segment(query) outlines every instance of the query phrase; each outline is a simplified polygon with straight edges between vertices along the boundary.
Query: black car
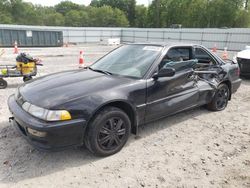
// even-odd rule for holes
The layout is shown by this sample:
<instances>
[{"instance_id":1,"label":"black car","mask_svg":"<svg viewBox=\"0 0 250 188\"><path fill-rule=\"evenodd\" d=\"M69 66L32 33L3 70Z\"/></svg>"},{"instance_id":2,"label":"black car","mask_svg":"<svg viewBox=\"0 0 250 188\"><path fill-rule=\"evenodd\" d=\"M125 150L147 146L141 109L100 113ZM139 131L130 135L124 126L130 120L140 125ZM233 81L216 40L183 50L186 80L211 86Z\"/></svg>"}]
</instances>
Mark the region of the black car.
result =
<instances>
[{"instance_id":1,"label":"black car","mask_svg":"<svg viewBox=\"0 0 250 188\"><path fill-rule=\"evenodd\" d=\"M139 126L187 109L205 105L209 110L218 111L225 109L232 94L240 87L239 70L238 64L231 62L225 62L203 46L187 44L128 44L120 47L111 52L90 66L80 70L74 70L56 73L30 81L20 86L14 95L10 96L8 102L10 111L14 116L9 118L25 138L37 148L48 150L55 150L67 147L76 146L85 144L89 150L98 155L105 156L117 153L125 144L131 132L136 134Z\"/></svg>"}]
</instances>

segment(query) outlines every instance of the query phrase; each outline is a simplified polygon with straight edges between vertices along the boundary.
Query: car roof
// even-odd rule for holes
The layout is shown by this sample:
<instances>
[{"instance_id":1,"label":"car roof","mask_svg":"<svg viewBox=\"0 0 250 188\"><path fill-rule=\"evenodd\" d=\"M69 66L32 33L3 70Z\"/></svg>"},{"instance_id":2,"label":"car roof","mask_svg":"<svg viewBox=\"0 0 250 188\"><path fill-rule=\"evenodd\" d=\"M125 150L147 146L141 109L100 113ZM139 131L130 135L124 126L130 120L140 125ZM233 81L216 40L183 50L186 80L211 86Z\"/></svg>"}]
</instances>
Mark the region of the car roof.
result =
<instances>
[{"instance_id":1,"label":"car roof","mask_svg":"<svg viewBox=\"0 0 250 188\"><path fill-rule=\"evenodd\" d=\"M135 45L150 45L159 46L168 47L181 46L185 47L196 46L202 46L198 44L189 43L177 42L145 42L143 43L126 43L124 44Z\"/></svg>"}]
</instances>

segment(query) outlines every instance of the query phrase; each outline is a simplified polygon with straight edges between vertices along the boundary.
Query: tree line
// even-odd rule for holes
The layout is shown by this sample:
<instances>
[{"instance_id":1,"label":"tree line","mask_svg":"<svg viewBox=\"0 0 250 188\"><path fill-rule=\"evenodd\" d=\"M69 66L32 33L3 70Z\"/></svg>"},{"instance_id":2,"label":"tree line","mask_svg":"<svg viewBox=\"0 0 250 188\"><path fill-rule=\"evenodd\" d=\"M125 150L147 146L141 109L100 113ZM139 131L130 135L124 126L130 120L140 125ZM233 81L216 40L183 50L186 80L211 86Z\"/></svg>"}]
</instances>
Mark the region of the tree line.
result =
<instances>
[{"instance_id":1,"label":"tree line","mask_svg":"<svg viewBox=\"0 0 250 188\"><path fill-rule=\"evenodd\" d=\"M35 25L58 26L87 27L138 27L143 28L147 27L160 28L167 28L177 24L187 28L239 27L250 27L250 19L249 4L248 0L153 0L148 7L141 5L136 5L136 0L92 0L90 6L79 5L69 1L64 1L52 7L43 6L25 2L21 0L0 0L0 24L14 24Z\"/></svg>"}]
</instances>

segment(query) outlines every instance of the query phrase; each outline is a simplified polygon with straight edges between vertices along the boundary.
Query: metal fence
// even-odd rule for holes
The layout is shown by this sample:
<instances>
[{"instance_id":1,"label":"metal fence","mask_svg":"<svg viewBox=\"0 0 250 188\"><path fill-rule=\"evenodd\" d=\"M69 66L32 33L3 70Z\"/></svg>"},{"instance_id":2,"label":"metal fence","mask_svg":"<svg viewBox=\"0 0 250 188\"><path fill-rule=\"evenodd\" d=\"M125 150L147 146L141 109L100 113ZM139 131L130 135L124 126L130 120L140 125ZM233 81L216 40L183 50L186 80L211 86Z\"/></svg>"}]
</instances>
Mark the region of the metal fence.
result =
<instances>
[{"instance_id":1,"label":"metal fence","mask_svg":"<svg viewBox=\"0 0 250 188\"><path fill-rule=\"evenodd\" d=\"M250 45L250 28L219 29L163 29L141 28L122 28L84 27L56 27L34 26L12 25L0 25L0 29L3 28L13 29L34 30L39 30L62 31L64 43L98 43L105 40L109 38L121 38L122 43L123 42L181 42L201 44L209 48L211 48L216 45L218 49L224 49L226 46L228 50L237 51L244 49L246 45Z\"/></svg>"},{"instance_id":2,"label":"metal fence","mask_svg":"<svg viewBox=\"0 0 250 188\"><path fill-rule=\"evenodd\" d=\"M121 37L123 42L144 42L148 41L161 42L180 42L200 44L205 46L211 48L215 46L219 49L224 49L225 46L229 50L236 51L244 49L246 45L250 45L250 29L237 28L231 29L145 29L129 28L127 29L122 29Z\"/></svg>"},{"instance_id":3,"label":"metal fence","mask_svg":"<svg viewBox=\"0 0 250 188\"><path fill-rule=\"evenodd\" d=\"M121 28L115 28L109 27L111 28L95 27L60 27L44 26L40 26L14 25L10 25L0 24L0 29L19 30L23 30L50 31L62 31L63 33L63 39L64 43L95 43L103 41L109 38L121 38Z\"/></svg>"}]
</instances>

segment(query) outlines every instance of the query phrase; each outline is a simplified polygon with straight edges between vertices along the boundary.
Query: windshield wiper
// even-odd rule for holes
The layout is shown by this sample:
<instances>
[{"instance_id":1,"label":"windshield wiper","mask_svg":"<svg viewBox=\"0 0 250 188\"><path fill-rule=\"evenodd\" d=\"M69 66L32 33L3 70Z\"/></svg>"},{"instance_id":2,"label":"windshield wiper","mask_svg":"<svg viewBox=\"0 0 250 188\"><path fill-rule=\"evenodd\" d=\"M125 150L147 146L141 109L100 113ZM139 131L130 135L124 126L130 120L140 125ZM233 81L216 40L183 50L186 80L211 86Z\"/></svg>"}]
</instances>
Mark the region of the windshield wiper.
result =
<instances>
[{"instance_id":1,"label":"windshield wiper","mask_svg":"<svg viewBox=\"0 0 250 188\"><path fill-rule=\"evenodd\" d=\"M111 75L113 74L109 72L104 70L94 69L90 67L87 67L91 70L97 72L103 73L107 75Z\"/></svg>"}]
</instances>

